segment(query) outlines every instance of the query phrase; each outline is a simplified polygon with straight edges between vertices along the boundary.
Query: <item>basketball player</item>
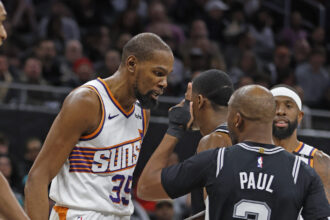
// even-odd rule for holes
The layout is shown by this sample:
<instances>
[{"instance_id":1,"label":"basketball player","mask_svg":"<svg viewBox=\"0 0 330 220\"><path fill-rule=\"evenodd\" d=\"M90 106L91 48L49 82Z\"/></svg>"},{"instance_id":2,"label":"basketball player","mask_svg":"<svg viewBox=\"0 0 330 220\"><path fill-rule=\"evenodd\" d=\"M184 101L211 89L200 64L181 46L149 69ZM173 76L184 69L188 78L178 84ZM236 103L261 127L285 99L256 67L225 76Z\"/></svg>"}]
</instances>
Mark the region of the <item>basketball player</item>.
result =
<instances>
[{"instance_id":1,"label":"basketball player","mask_svg":"<svg viewBox=\"0 0 330 220\"><path fill-rule=\"evenodd\" d=\"M28 219L27 215L24 212L21 206L20 206L11 190L9 185L6 179L0 171L0 218L3 217L6 219ZM2 45L4 41L7 37L7 33L4 27L3 23L6 19L7 15L7 13L3 4L1 0L0 3L0 46Z\"/></svg>"},{"instance_id":2,"label":"basketball player","mask_svg":"<svg viewBox=\"0 0 330 220\"><path fill-rule=\"evenodd\" d=\"M307 144L302 142L297 139L297 126L300 124L304 114L302 111L302 104L301 100L296 91L292 88L288 86L284 85L279 85L274 87L271 91L275 98L276 104L276 113L273 124L273 139L276 145L281 146L288 151L300 156L303 161L314 169L320 176L324 186L328 201L330 201L330 157L323 152Z\"/></svg>"},{"instance_id":3,"label":"basketball player","mask_svg":"<svg viewBox=\"0 0 330 220\"><path fill-rule=\"evenodd\" d=\"M149 111L144 110L155 106L159 95L163 94L163 90L167 85L167 76L172 71L174 58L171 49L157 35L149 33L142 33L132 38L124 47L120 67L114 75L105 79L97 79L89 82L75 90L68 95L59 114L52 125L43 147L30 172L25 190L26 194L26 208L31 219L48 219L48 203L47 188L51 180L50 198L56 202L49 219L129 219L134 209L130 194L133 172L138 159L142 141L147 129L149 118Z\"/></svg>"},{"instance_id":4,"label":"basketball player","mask_svg":"<svg viewBox=\"0 0 330 220\"><path fill-rule=\"evenodd\" d=\"M234 89L231 80L227 74L219 70L212 69L199 74L193 81L192 86L192 110L194 121L194 126L198 127L203 137L200 141L197 148L197 153L210 149L221 147L232 146L231 140L228 133L226 121L228 108L226 107ZM201 187L192 191L191 196L192 214L195 214L205 210L203 191ZM203 219L202 215L199 219Z\"/></svg>"},{"instance_id":5,"label":"basketball player","mask_svg":"<svg viewBox=\"0 0 330 220\"><path fill-rule=\"evenodd\" d=\"M313 169L300 161L299 157L286 152L283 148L273 145L272 136L272 124L275 113L275 101L273 96L266 88L255 85L249 85L236 90L229 101L228 116L227 120L232 142L237 144L228 148L216 148L201 153L181 163L165 168L167 158L174 149L161 144L154 153L143 171L138 184L138 196L146 200L164 199L169 197L174 198L186 194L196 187L206 186L209 199L209 217L214 220L218 219L227 220L231 219L286 220L297 219L301 208L304 219L311 219L326 220L330 213L330 208L326 198L322 183L319 177ZM164 136L171 136L169 133Z\"/></svg>"}]
</instances>

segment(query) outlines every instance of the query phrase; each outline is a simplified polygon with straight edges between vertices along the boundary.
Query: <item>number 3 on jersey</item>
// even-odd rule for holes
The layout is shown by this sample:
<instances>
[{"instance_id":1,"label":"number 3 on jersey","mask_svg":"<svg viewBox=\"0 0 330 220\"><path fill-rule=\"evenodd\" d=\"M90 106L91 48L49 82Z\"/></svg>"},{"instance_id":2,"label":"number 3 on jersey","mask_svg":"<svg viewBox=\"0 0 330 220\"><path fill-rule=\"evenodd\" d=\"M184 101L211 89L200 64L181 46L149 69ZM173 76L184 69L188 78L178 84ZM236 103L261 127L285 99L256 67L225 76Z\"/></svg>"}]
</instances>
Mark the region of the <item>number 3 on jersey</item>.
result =
<instances>
[{"instance_id":1,"label":"number 3 on jersey","mask_svg":"<svg viewBox=\"0 0 330 220\"><path fill-rule=\"evenodd\" d=\"M249 200L242 199L237 203L235 204L234 209L233 217L236 218L247 219L251 219L252 215L254 218L252 219L259 220L269 220L271 215L271 210L268 205L264 202Z\"/></svg>"},{"instance_id":2,"label":"number 3 on jersey","mask_svg":"<svg viewBox=\"0 0 330 220\"><path fill-rule=\"evenodd\" d=\"M115 183L119 183L118 185L113 187L111 191L116 192L116 197L114 197L111 195L108 197L115 203L120 204L121 201L123 205L127 206L129 203L129 199L126 199L126 197L121 197L121 190L124 184L125 180L126 179L124 175L120 175L118 174L112 177L112 181ZM128 195L126 196L129 196L131 190L132 176L128 176L124 189L124 193Z\"/></svg>"}]
</instances>

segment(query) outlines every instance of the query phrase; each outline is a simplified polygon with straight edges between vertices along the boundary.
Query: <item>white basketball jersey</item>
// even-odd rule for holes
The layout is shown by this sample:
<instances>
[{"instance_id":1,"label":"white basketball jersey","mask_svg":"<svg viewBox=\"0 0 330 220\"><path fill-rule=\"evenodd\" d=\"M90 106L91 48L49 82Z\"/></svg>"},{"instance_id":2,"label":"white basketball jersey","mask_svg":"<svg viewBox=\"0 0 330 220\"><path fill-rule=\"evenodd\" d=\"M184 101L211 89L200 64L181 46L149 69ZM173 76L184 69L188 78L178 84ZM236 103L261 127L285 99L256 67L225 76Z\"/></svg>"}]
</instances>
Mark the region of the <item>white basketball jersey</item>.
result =
<instances>
[{"instance_id":1,"label":"white basketball jersey","mask_svg":"<svg viewBox=\"0 0 330 220\"><path fill-rule=\"evenodd\" d=\"M314 163L313 159L316 151L317 151L317 148L315 148L302 142L300 142L298 147L297 147L293 153L299 156L301 160L313 168L314 167Z\"/></svg>"},{"instance_id":2,"label":"white basketball jersey","mask_svg":"<svg viewBox=\"0 0 330 220\"><path fill-rule=\"evenodd\" d=\"M104 81L99 78L89 82L82 86L90 88L98 94L102 107L102 119L98 128L90 135L82 136L72 151L69 157L62 167L60 171L52 181L50 192L50 198L54 200L58 206L62 206L74 209L87 210L92 210L97 212L110 213L121 216L132 215L134 208L130 196L133 172L137 163L146 126L146 114L137 101L128 113L123 109L114 97Z\"/></svg>"}]
</instances>

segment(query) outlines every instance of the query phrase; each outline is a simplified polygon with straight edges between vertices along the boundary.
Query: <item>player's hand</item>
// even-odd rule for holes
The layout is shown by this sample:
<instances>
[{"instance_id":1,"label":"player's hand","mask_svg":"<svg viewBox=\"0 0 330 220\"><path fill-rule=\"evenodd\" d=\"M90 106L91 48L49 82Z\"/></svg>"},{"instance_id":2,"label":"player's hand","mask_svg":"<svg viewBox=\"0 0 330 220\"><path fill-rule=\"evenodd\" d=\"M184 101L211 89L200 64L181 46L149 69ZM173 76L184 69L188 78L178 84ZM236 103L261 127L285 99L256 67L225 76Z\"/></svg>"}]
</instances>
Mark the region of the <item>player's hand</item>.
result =
<instances>
[{"instance_id":1,"label":"player's hand","mask_svg":"<svg viewBox=\"0 0 330 220\"><path fill-rule=\"evenodd\" d=\"M168 116L169 120L169 126L167 130L167 133L179 139L184 135L184 131L186 130L188 122L190 121L190 110L189 112L190 101L186 100L184 100L177 105L171 108L170 108Z\"/></svg>"},{"instance_id":2,"label":"player's hand","mask_svg":"<svg viewBox=\"0 0 330 220\"><path fill-rule=\"evenodd\" d=\"M190 102L189 111L190 109L190 119L186 126L186 129L191 129L193 126L193 121L194 121L192 109L192 104L194 104L190 101L192 101L192 82L189 82L187 86L187 89L185 95L185 100L189 100Z\"/></svg>"}]
</instances>

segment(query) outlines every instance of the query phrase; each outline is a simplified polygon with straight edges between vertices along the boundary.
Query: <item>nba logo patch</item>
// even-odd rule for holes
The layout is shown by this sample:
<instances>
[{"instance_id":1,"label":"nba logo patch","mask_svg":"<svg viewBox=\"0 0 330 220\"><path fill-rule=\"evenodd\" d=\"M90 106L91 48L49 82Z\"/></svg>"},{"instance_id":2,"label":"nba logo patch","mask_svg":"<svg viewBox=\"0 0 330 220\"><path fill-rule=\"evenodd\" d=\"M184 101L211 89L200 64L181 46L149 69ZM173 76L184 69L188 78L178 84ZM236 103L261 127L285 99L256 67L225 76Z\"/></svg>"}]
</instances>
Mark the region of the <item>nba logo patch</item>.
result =
<instances>
[{"instance_id":1,"label":"nba logo patch","mask_svg":"<svg viewBox=\"0 0 330 220\"><path fill-rule=\"evenodd\" d=\"M263 157L261 156L259 156L257 160L257 166L258 168L262 168L263 166Z\"/></svg>"}]
</instances>

